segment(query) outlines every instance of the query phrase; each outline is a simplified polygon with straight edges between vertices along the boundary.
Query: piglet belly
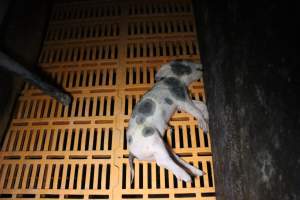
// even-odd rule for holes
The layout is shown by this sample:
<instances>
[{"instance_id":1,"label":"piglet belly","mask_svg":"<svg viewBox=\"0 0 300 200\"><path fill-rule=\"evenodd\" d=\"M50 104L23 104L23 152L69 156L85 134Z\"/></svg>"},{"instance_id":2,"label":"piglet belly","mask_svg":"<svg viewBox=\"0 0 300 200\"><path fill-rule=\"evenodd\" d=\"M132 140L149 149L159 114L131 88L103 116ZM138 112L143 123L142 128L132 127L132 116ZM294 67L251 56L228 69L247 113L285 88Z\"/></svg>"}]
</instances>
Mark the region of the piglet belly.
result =
<instances>
[{"instance_id":1,"label":"piglet belly","mask_svg":"<svg viewBox=\"0 0 300 200\"><path fill-rule=\"evenodd\" d=\"M133 152L133 154L137 159L141 160L150 161L154 160L153 155L153 153L150 145L149 144L145 144L142 142L138 143L140 144L135 144L131 145L129 149L132 154Z\"/></svg>"}]
</instances>

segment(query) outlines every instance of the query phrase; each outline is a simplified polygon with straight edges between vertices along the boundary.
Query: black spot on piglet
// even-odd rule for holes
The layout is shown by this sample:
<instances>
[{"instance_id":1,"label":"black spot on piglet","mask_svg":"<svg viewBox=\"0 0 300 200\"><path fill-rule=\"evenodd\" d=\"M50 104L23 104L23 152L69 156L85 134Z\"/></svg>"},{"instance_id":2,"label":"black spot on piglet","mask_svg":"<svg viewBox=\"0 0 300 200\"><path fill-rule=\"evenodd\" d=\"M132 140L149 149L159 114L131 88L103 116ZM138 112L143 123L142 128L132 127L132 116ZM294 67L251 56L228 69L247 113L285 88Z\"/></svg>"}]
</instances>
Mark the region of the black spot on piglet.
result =
<instances>
[{"instance_id":1,"label":"black spot on piglet","mask_svg":"<svg viewBox=\"0 0 300 200\"><path fill-rule=\"evenodd\" d=\"M143 131L142 129L142 134L144 137L148 137L154 134L155 131L154 128L150 127L144 127Z\"/></svg>"},{"instance_id":2,"label":"black spot on piglet","mask_svg":"<svg viewBox=\"0 0 300 200\"><path fill-rule=\"evenodd\" d=\"M183 63L177 62L173 62L170 64L172 72L176 75L178 76L187 75L192 73L192 70L190 66L182 64Z\"/></svg>"},{"instance_id":3,"label":"black spot on piglet","mask_svg":"<svg viewBox=\"0 0 300 200\"><path fill-rule=\"evenodd\" d=\"M132 135L128 136L127 141L128 144L131 144L132 142L132 136L130 136Z\"/></svg>"},{"instance_id":4,"label":"black spot on piglet","mask_svg":"<svg viewBox=\"0 0 300 200\"><path fill-rule=\"evenodd\" d=\"M186 96L186 86L179 80L173 77L168 78L164 79L164 82L168 87L173 97L174 96L176 99L181 100L185 100Z\"/></svg>"},{"instance_id":5,"label":"black spot on piglet","mask_svg":"<svg viewBox=\"0 0 300 200\"><path fill-rule=\"evenodd\" d=\"M142 101L141 101L140 105L139 103L137 110L139 114L140 113L146 116L152 116L155 111L156 105L154 101L150 99L146 99Z\"/></svg>"},{"instance_id":6,"label":"black spot on piglet","mask_svg":"<svg viewBox=\"0 0 300 200\"><path fill-rule=\"evenodd\" d=\"M168 98L167 96L165 99L165 101L168 105L172 105L173 103L172 99Z\"/></svg>"}]
</instances>

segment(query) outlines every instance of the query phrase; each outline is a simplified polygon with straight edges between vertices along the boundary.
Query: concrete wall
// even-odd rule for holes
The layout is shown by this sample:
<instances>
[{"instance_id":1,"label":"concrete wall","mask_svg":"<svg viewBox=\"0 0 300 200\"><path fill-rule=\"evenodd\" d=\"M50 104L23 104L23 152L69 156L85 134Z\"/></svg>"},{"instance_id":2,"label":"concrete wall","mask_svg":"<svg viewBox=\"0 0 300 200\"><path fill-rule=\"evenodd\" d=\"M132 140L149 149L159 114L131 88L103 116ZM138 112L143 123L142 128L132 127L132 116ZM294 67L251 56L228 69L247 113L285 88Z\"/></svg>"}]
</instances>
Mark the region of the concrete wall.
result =
<instances>
[{"instance_id":1,"label":"concrete wall","mask_svg":"<svg viewBox=\"0 0 300 200\"><path fill-rule=\"evenodd\" d=\"M198 29L198 35L204 70L204 79L210 117L210 126L211 132L217 195L217 200L252 200L256 199L267 200L277 199L286 200L293 200L300 199L300 121L299 102L300 80L299 75L296 71L297 59L295 24L296 20L294 6L286 3L277 3L273 1L260 1L259 4L250 1L246 3L238 0L213 2L204 0L194 0L194 8Z\"/></svg>"},{"instance_id":2,"label":"concrete wall","mask_svg":"<svg viewBox=\"0 0 300 200\"><path fill-rule=\"evenodd\" d=\"M0 16L2 20L0 32L0 49L5 52L28 68L34 68L37 60L47 25L48 20L51 7L50 1L28 0L9 1L7 0L0 3L1 11L2 12ZM23 83L22 79L10 73L0 69L0 140L6 131L13 109L16 98L20 93ZM4 7L8 8L5 15L5 11Z\"/></svg>"}]
</instances>

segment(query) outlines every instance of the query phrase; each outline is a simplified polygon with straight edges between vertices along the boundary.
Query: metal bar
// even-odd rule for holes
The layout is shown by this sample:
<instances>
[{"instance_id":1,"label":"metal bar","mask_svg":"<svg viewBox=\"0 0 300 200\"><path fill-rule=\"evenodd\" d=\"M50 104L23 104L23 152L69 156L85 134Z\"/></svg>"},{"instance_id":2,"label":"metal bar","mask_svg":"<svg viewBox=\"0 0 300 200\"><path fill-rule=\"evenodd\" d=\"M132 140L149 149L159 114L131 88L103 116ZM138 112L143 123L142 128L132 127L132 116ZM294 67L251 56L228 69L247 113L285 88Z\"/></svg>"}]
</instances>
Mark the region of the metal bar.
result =
<instances>
[{"instance_id":1,"label":"metal bar","mask_svg":"<svg viewBox=\"0 0 300 200\"><path fill-rule=\"evenodd\" d=\"M27 81L29 81L38 87L42 90L48 95L52 96L53 97L65 105L69 105L72 101L72 97L61 89L60 89L53 85L41 79L43 78L41 77L22 66L21 64L17 62L1 51L0 52L0 67L12 72L20 76Z\"/></svg>"}]
</instances>

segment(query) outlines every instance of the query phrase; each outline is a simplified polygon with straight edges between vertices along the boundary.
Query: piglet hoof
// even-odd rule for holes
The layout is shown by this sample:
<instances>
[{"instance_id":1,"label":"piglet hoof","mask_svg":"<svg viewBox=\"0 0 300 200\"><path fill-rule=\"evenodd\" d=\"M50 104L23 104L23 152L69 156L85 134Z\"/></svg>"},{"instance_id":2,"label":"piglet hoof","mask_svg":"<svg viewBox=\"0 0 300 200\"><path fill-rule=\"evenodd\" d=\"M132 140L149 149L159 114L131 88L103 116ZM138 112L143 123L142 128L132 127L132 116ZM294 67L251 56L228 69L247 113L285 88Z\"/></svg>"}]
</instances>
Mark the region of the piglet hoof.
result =
<instances>
[{"instance_id":1,"label":"piglet hoof","mask_svg":"<svg viewBox=\"0 0 300 200\"><path fill-rule=\"evenodd\" d=\"M208 132L208 124L203 120L199 120L198 124L201 129L202 129L205 134L209 133Z\"/></svg>"},{"instance_id":2,"label":"piglet hoof","mask_svg":"<svg viewBox=\"0 0 300 200\"><path fill-rule=\"evenodd\" d=\"M186 182L190 182L191 180L191 176L184 170L180 168L178 168L174 173L177 179L182 180Z\"/></svg>"},{"instance_id":3,"label":"piglet hoof","mask_svg":"<svg viewBox=\"0 0 300 200\"><path fill-rule=\"evenodd\" d=\"M204 129L203 127L203 132L206 134L208 134L208 129L209 131L207 123Z\"/></svg>"},{"instance_id":4,"label":"piglet hoof","mask_svg":"<svg viewBox=\"0 0 300 200\"><path fill-rule=\"evenodd\" d=\"M177 176L176 174L177 179L182 180L186 182L191 182L191 178L190 175L186 174L182 175Z\"/></svg>"},{"instance_id":5,"label":"piglet hoof","mask_svg":"<svg viewBox=\"0 0 300 200\"><path fill-rule=\"evenodd\" d=\"M195 168L194 175L197 176L202 176L206 175L206 173L199 169Z\"/></svg>"}]
</instances>

